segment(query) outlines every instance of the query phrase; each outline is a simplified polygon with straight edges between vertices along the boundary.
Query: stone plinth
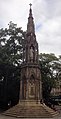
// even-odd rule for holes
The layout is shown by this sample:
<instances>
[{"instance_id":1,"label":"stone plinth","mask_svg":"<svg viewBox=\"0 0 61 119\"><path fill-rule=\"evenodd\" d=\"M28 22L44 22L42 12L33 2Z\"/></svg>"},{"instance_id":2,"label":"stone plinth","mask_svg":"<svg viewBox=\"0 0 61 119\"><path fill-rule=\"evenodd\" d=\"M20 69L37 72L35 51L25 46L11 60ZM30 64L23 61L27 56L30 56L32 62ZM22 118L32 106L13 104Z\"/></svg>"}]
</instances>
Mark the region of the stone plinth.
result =
<instances>
[{"instance_id":1,"label":"stone plinth","mask_svg":"<svg viewBox=\"0 0 61 119\"><path fill-rule=\"evenodd\" d=\"M57 111L55 111L52 109L48 107L44 104L40 104L38 100L38 102L33 100L34 101L29 100L25 101L27 100L22 100L24 101L18 102L20 103L15 106L6 111L5 111L4 115L11 116L19 118L51 118L58 115Z\"/></svg>"}]
</instances>

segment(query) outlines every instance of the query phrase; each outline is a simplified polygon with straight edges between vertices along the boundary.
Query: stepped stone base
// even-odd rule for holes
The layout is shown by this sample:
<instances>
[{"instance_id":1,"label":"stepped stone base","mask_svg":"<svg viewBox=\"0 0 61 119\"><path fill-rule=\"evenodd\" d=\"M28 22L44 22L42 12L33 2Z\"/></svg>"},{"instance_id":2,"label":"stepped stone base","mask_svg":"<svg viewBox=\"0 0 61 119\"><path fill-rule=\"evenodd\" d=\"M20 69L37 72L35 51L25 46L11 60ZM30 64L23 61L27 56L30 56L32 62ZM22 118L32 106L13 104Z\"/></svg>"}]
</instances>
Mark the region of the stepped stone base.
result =
<instances>
[{"instance_id":1,"label":"stepped stone base","mask_svg":"<svg viewBox=\"0 0 61 119\"><path fill-rule=\"evenodd\" d=\"M55 111L52 109L48 107L44 104L40 104L40 101L36 102L38 101L32 100L34 101L29 100L23 101L23 100L20 102L15 106L14 106L3 113L5 115L19 118L51 118L58 115L59 113L56 111Z\"/></svg>"}]
</instances>

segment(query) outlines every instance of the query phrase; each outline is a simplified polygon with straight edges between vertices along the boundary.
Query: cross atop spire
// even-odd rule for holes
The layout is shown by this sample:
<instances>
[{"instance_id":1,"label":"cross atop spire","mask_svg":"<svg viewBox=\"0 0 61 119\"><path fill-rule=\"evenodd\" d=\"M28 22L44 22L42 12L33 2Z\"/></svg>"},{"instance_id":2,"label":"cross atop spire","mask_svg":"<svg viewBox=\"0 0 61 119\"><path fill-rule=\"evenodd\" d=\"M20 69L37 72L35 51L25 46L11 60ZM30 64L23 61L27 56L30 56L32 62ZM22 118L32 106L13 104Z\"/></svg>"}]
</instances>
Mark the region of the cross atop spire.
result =
<instances>
[{"instance_id":1,"label":"cross atop spire","mask_svg":"<svg viewBox=\"0 0 61 119\"><path fill-rule=\"evenodd\" d=\"M29 6L30 4L30 10L32 5L30 2Z\"/></svg>"},{"instance_id":2,"label":"cross atop spire","mask_svg":"<svg viewBox=\"0 0 61 119\"><path fill-rule=\"evenodd\" d=\"M29 16L32 17L32 9L31 8L32 4L30 2L29 6L30 4L30 11Z\"/></svg>"},{"instance_id":3,"label":"cross atop spire","mask_svg":"<svg viewBox=\"0 0 61 119\"><path fill-rule=\"evenodd\" d=\"M32 4L30 2L29 6L30 5L29 15L28 20L27 29L27 33L35 33L34 23L33 19L32 10L31 8Z\"/></svg>"}]
</instances>

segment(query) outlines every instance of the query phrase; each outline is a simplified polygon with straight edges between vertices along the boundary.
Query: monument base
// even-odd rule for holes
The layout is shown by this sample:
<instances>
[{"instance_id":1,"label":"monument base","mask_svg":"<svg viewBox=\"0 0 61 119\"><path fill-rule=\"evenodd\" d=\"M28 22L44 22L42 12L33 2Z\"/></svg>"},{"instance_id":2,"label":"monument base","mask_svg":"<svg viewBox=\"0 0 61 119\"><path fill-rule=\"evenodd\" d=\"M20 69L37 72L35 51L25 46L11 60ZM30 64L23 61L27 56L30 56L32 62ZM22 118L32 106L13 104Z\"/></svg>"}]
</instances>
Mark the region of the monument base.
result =
<instances>
[{"instance_id":1,"label":"monument base","mask_svg":"<svg viewBox=\"0 0 61 119\"><path fill-rule=\"evenodd\" d=\"M51 118L57 116L59 113L56 111L55 111L52 109L48 107L43 103L44 104L40 104L40 101L30 100L23 100L20 102L15 106L14 106L3 113L5 115L19 118Z\"/></svg>"}]
</instances>

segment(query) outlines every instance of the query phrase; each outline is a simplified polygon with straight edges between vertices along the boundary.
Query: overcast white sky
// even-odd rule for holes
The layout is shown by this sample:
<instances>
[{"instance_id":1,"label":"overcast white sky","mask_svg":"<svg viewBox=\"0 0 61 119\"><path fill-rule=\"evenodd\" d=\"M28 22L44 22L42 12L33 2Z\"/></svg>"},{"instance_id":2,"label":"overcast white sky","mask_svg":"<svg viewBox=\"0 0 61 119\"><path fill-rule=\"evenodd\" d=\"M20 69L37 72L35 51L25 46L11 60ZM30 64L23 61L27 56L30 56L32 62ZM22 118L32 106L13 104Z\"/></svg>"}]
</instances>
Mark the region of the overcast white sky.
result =
<instances>
[{"instance_id":1,"label":"overcast white sky","mask_svg":"<svg viewBox=\"0 0 61 119\"><path fill-rule=\"evenodd\" d=\"M39 52L44 53L53 53L57 55L60 55L61 53L61 0L0 0L0 28L2 28L3 26L3 28L7 27L9 22L12 21L13 23L17 23L18 26L22 27L23 30L26 30L27 28L27 21L28 23L27 19L29 15L29 3L32 3L33 4L32 7L34 20L36 32L36 37L39 44Z\"/></svg>"}]
</instances>

